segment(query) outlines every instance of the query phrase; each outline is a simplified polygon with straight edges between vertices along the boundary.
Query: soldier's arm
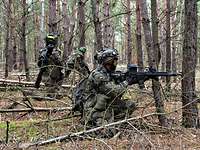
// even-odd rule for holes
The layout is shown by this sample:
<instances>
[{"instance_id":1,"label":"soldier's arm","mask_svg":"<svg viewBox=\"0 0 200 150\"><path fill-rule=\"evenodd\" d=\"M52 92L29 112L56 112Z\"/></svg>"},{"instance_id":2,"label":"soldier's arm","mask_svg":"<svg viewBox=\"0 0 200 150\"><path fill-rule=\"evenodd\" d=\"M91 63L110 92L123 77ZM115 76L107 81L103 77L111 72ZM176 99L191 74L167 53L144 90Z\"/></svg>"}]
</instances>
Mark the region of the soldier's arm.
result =
<instances>
[{"instance_id":1,"label":"soldier's arm","mask_svg":"<svg viewBox=\"0 0 200 150\"><path fill-rule=\"evenodd\" d=\"M99 93L102 94L106 95L110 97L115 98L122 95L125 91L128 85L129 84L125 81L120 83L121 84L116 84L112 81L107 80L103 74L97 73L99 74L94 74L94 82L96 82L95 85L99 87L97 87Z\"/></svg>"},{"instance_id":2,"label":"soldier's arm","mask_svg":"<svg viewBox=\"0 0 200 150\"><path fill-rule=\"evenodd\" d=\"M59 66L63 66L63 61L62 63L61 55L59 51L53 51L52 55L51 56L52 60L53 60L55 65Z\"/></svg>"},{"instance_id":3,"label":"soldier's arm","mask_svg":"<svg viewBox=\"0 0 200 150\"><path fill-rule=\"evenodd\" d=\"M65 77L68 78L68 76L69 76L71 72L74 68L75 63L73 55L71 55L65 64Z\"/></svg>"}]
</instances>

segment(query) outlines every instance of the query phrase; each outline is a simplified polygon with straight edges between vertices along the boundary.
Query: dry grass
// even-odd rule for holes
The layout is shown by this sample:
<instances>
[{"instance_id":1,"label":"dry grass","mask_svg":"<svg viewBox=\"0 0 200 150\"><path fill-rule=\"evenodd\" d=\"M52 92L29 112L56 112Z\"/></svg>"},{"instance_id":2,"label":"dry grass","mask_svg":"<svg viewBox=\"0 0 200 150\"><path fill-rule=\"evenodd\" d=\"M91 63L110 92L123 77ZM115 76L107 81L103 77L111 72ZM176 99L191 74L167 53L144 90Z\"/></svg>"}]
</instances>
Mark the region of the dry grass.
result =
<instances>
[{"instance_id":1,"label":"dry grass","mask_svg":"<svg viewBox=\"0 0 200 150\"><path fill-rule=\"evenodd\" d=\"M126 129L121 130L121 134L117 137L109 139L96 137L95 139L89 136L85 137L79 137L75 139L71 139L67 142L57 143L38 147L38 149L55 150L59 149L76 150L86 149L90 150L96 149L107 150L111 149L116 150L122 149L139 150L147 149L164 150L180 150L185 149L190 150L196 150L200 149L200 130L194 129L186 129L181 126L181 108L182 106L180 94L180 82L173 85L171 93L164 93L165 105L165 110L170 124L169 128L159 127L157 117L154 116L146 118L142 120L131 122ZM1 114L0 119L1 119L0 126L0 149L14 149L21 143L28 143L51 138L57 136L79 131L83 128L80 123L78 118L65 119L57 121L52 121L53 119L66 117L68 113L66 110L62 112L42 113L33 112L31 113L11 113ZM133 117L148 114L155 112L154 100L150 89L151 85L147 83L147 90L141 91L135 86L130 89L125 97L126 98L132 99L138 103L138 109L133 113ZM22 100L22 95L20 91L8 91L0 93L0 108L4 108L10 105L14 101L18 101ZM64 98L60 101L54 101L50 102L44 101L37 101L31 100L32 106L45 107L64 107L66 102L67 104L71 103L68 98ZM5 145L6 129L6 121L10 121L9 134L9 143ZM32 147L28 149L36 149L36 147ZM18 105L17 108L23 107Z\"/></svg>"}]
</instances>

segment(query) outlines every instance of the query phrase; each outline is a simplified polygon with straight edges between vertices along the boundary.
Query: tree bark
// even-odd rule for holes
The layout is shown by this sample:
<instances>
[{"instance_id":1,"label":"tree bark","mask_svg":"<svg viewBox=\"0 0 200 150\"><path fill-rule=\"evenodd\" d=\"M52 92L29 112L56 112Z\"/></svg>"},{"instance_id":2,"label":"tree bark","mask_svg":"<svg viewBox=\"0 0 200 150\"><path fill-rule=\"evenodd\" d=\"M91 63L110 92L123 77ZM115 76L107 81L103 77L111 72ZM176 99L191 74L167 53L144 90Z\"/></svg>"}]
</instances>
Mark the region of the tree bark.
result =
<instances>
[{"instance_id":1,"label":"tree bark","mask_svg":"<svg viewBox=\"0 0 200 150\"><path fill-rule=\"evenodd\" d=\"M139 71L143 70L144 65L143 64L143 52L142 45L141 30L141 15L140 10L141 12L140 8L140 4L139 1L141 0L136 0L136 38L137 54L137 62L139 69Z\"/></svg>"},{"instance_id":2,"label":"tree bark","mask_svg":"<svg viewBox=\"0 0 200 150\"><path fill-rule=\"evenodd\" d=\"M49 27L49 33L56 33L57 31L57 19L56 8L56 4L57 0L49 0L49 25L48 23Z\"/></svg>"},{"instance_id":3,"label":"tree bark","mask_svg":"<svg viewBox=\"0 0 200 150\"><path fill-rule=\"evenodd\" d=\"M171 12L170 5L170 0L166 0L167 9L166 14L166 71L169 72L171 71L171 34L170 36L171 32L171 28L170 23L171 23L170 18L170 10ZM170 81L170 77L166 77L166 82L167 90L170 90L171 85Z\"/></svg>"},{"instance_id":4,"label":"tree bark","mask_svg":"<svg viewBox=\"0 0 200 150\"><path fill-rule=\"evenodd\" d=\"M21 44L23 52L24 63L26 78L27 81L30 81L29 68L27 56L26 43L26 24L27 20L26 17L27 17L26 15L28 11L26 4L26 0L22 0L23 13L22 22L22 38L21 42L22 42Z\"/></svg>"},{"instance_id":5,"label":"tree bark","mask_svg":"<svg viewBox=\"0 0 200 150\"><path fill-rule=\"evenodd\" d=\"M85 47L85 9L84 11L85 4L84 0L78 0L78 20L79 34L79 47Z\"/></svg>"},{"instance_id":6,"label":"tree bark","mask_svg":"<svg viewBox=\"0 0 200 150\"><path fill-rule=\"evenodd\" d=\"M129 64L133 63L132 62L132 38L131 33L132 35L131 30L131 13L130 9L131 11L130 4L130 0L125 1L127 2L127 13L128 11L127 16L127 25L126 23L127 27L127 59Z\"/></svg>"},{"instance_id":7,"label":"tree bark","mask_svg":"<svg viewBox=\"0 0 200 150\"><path fill-rule=\"evenodd\" d=\"M102 30L101 30L102 28L99 16L99 10L100 0L91 0L92 6L92 11L94 23L95 30L96 42L95 47L97 48L94 48L98 51L99 51L101 50L103 46L102 41Z\"/></svg>"},{"instance_id":8,"label":"tree bark","mask_svg":"<svg viewBox=\"0 0 200 150\"><path fill-rule=\"evenodd\" d=\"M44 35L44 26L45 12L45 5L44 0L41 0L41 9L40 24L40 35L39 33L40 37L39 44L40 49L44 47L44 42L43 41L45 40L43 40L45 36Z\"/></svg>"},{"instance_id":9,"label":"tree bark","mask_svg":"<svg viewBox=\"0 0 200 150\"><path fill-rule=\"evenodd\" d=\"M156 65L157 69L159 67L160 59L161 57L159 44L158 37L158 24L159 22L157 14L157 0L151 0L151 10L152 18L151 16L152 20L152 31L153 45L155 57Z\"/></svg>"},{"instance_id":10,"label":"tree bark","mask_svg":"<svg viewBox=\"0 0 200 150\"><path fill-rule=\"evenodd\" d=\"M195 99L196 95L195 94L195 78L197 51L197 36L198 32L197 27L197 1L195 0L185 0L185 9L184 30L184 34L183 51L182 72L183 76L182 85L182 103L184 107L183 108L183 120L182 125L189 128L194 127L198 127L199 123L198 110L197 106L197 102Z\"/></svg>"},{"instance_id":11,"label":"tree bark","mask_svg":"<svg viewBox=\"0 0 200 150\"><path fill-rule=\"evenodd\" d=\"M148 15L147 4L146 5L146 0L140 0L141 12L142 21L144 32L146 47L148 55L149 66L153 66L151 67L156 68L155 54L153 48L153 42L151 33L150 22ZM152 83L152 88L153 90L156 107L156 111L159 113L161 113L161 115L158 115L158 117L159 121L162 126L167 126L167 119L165 115L164 114L164 104L161 96L161 92L160 85L159 81L153 80Z\"/></svg>"},{"instance_id":12,"label":"tree bark","mask_svg":"<svg viewBox=\"0 0 200 150\"><path fill-rule=\"evenodd\" d=\"M5 78L9 77L8 76L9 68L9 54L10 56L9 51L10 37L11 37L10 32L11 28L10 30L11 27L10 26L11 10L11 5L12 1L10 0L8 1L4 1L4 2L6 5L7 6L5 18L6 30L5 46L5 50L4 48L5 54L5 62L6 60L5 65Z\"/></svg>"},{"instance_id":13,"label":"tree bark","mask_svg":"<svg viewBox=\"0 0 200 150\"><path fill-rule=\"evenodd\" d=\"M70 22L70 19L67 13L68 0L63 0L62 6L63 6L63 31L65 36L64 37L64 46L63 59L64 63L66 61L68 56L69 56L72 50L72 48L71 48L73 36L74 24L71 20Z\"/></svg>"},{"instance_id":14,"label":"tree bark","mask_svg":"<svg viewBox=\"0 0 200 150\"><path fill-rule=\"evenodd\" d=\"M95 31L95 39L94 48L93 55L95 55L97 51L101 51L103 47L102 38L102 29L100 20L99 16L99 12L100 0L91 0L91 4L92 10L93 20ZM95 60L93 60L93 63L95 69L96 64Z\"/></svg>"},{"instance_id":15,"label":"tree bark","mask_svg":"<svg viewBox=\"0 0 200 150\"><path fill-rule=\"evenodd\" d=\"M103 34L103 40L104 44L103 42L104 47L112 47L112 28L111 21L108 19L104 21L103 24L104 31ZM110 0L104 0L104 18L106 18L110 17L110 10L111 4Z\"/></svg>"},{"instance_id":16,"label":"tree bark","mask_svg":"<svg viewBox=\"0 0 200 150\"><path fill-rule=\"evenodd\" d=\"M174 15L173 14L172 21L172 37L174 37L174 39L172 39L172 72L177 72L177 68L176 55L177 47L178 43L176 42L177 40L176 33L177 35L178 29L178 23L180 19L179 17L180 15L176 12L178 12L181 6L181 3L179 7L177 7L177 0L174 0L172 5L173 7L172 11ZM176 81L176 77L175 76L173 80Z\"/></svg>"}]
</instances>

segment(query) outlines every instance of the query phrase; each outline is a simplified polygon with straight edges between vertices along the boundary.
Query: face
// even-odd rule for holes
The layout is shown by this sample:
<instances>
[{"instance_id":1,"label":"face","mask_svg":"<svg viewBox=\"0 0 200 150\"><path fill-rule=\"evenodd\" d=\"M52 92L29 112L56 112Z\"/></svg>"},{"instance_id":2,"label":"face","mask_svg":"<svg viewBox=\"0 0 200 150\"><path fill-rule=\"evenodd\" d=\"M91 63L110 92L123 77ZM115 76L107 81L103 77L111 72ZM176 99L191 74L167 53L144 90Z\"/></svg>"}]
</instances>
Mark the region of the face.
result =
<instances>
[{"instance_id":1,"label":"face","mask_svg":"<svg viewBox=\"0 0 200 150\"><path fill-rule=\"evenodd\" d=\"M105 64L106 69L110 72L111 72L115 71L117 66L118 60L117 56L116 58L114 58Z\"/></svg>"}]
</instances>

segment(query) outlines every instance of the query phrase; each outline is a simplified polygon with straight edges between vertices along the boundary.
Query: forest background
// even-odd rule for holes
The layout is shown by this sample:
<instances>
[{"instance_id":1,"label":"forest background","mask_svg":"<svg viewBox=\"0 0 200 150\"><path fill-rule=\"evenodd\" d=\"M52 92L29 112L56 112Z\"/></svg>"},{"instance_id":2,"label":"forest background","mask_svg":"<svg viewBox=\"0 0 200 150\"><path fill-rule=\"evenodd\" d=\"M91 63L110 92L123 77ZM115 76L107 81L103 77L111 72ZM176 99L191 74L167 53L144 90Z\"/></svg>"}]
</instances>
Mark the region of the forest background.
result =
<instances>
[{"instance_id":1,"label":"forest background","mask_svg":"<svg viewBox=\"0 0 200 150\"><path fill-rule=\"evenodd\" d=\"M168 121L165 113L167 104L166 97L170 101L170 105L174 109L171 111L177 111L175 107L180 106L181 112L179 119L174 119L185 127L194 128L199 128L199 114L198 101L199 90L198 86L199 82L199 66L200 60L199 49L200 45L199 40L200 36L198 32L199 28L199 23L198 19L200 15L198 11L200 4L197 0L1 0L0 5L0 67L2 79L16 79L16 73L19 77L24 76L22 80L30 81L34 81L39 68L37 66L38 53L40 49L44 47L44 39L47 34L53 32L59 34L59 47L63 53L63 61L66 61L76 47L85 46L88 50L85 59L91 70L95 66L93 58L97 50L99 50L103 47L109 47L116 48L119 52L119 68L124 69L128 63L132 63L137 64L141 70L147 66L152 66L160 71L177 72L182 72L182 78L162 78L163 92L162 91L157 81L152 81L153 91L152 96L155 101L155 110L158 114L158 121L162 126L167 127ZM0 106L3 108L8 104L2 102ZM12 116L10 120L16 120L16 115ZM3 121L7 120L6 115L2 117ZM1 101L6 98L4 94ZM196 140L200 138L196 134ZM165 97L163 101L163 93ZM138 97L134 95L130 97Z\"/></svg>"}]
</instances>

